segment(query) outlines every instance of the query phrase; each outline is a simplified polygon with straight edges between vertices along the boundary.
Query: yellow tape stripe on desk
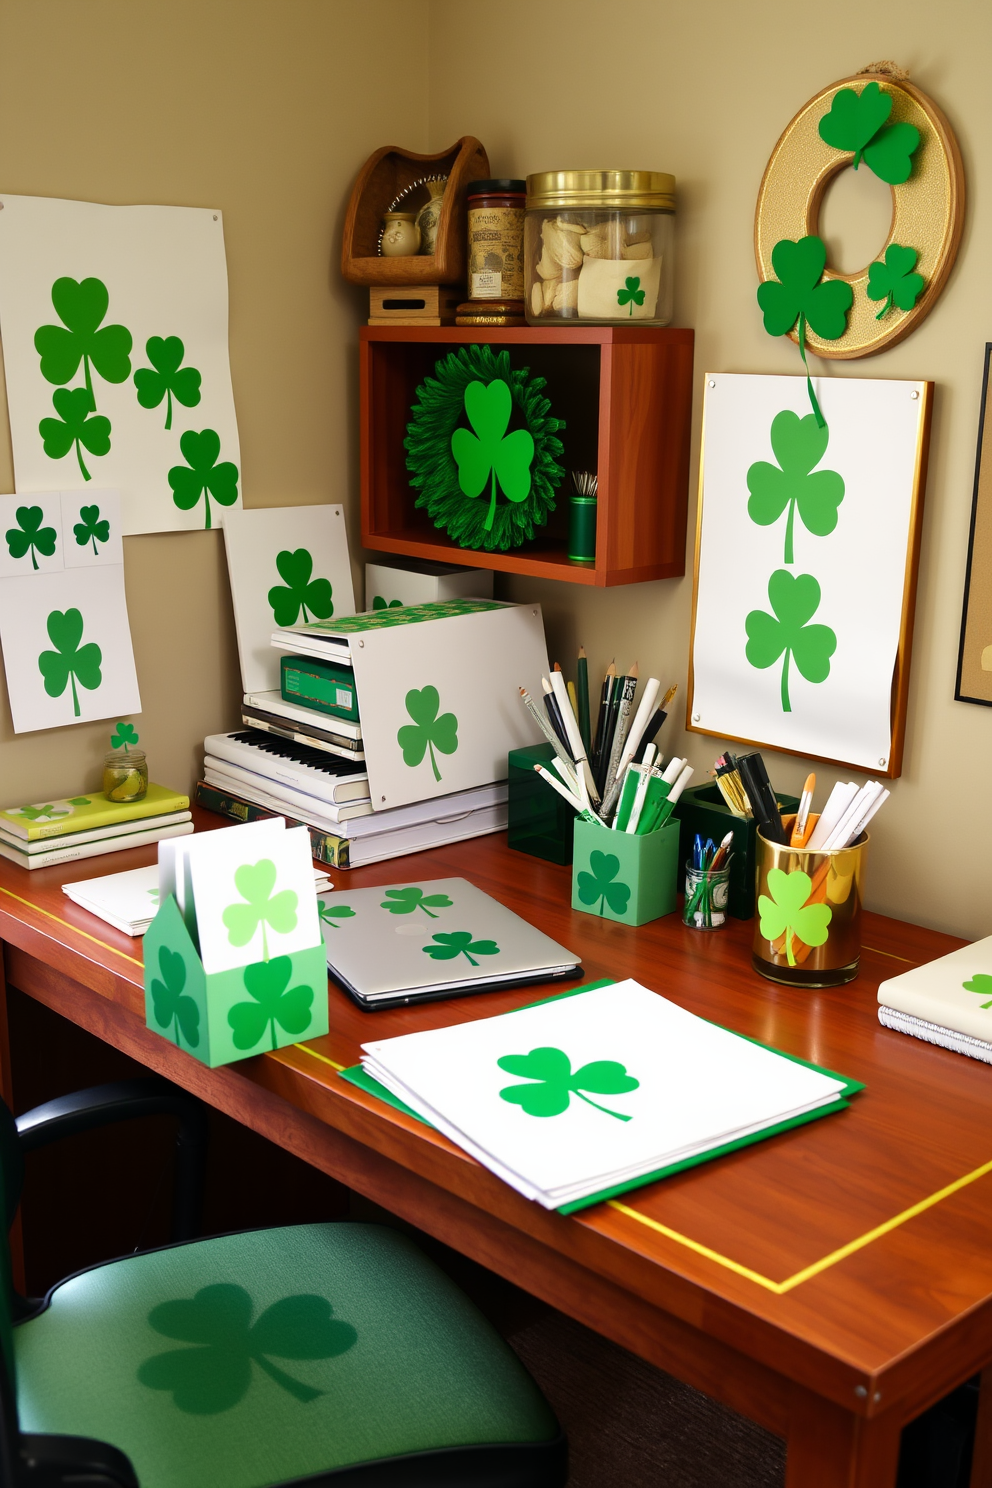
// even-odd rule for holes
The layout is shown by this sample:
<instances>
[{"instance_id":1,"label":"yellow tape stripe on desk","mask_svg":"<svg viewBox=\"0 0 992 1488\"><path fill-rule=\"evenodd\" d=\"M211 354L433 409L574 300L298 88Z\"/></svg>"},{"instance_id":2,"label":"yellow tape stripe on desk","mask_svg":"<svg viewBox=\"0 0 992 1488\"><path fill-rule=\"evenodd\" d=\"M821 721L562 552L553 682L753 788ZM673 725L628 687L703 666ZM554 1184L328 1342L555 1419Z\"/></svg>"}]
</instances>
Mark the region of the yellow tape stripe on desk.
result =
<instances>
[{"instance_id":1,"label":"yellow tape stripe on desk","mask_svg":"<svg viewBox=\"0 0 992 1488\"><path fill-rule=\"evenodd\" d=\"M4 887L0 885L0 892L41 915L65 927L76 934L143 969L143 961L120 950L116 947L80 929L63 918Z\"/></svg>"}]
</instances>

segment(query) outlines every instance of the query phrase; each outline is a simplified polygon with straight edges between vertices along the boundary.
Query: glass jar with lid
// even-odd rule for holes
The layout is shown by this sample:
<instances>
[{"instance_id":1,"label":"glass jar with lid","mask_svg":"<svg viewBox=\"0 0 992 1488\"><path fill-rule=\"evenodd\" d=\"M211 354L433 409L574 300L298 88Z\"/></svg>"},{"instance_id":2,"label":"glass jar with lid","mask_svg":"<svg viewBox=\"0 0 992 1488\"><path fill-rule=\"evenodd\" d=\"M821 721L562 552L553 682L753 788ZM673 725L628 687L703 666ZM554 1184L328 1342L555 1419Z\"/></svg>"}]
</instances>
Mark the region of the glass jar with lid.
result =
<instances>
[{"instance_id":1,"label":"glass jar with lid","mask_svg":"<svg viewBox=\"0 0 992 1488\"><path fill-rule=\"evenodd\" d=\"M674 176L654 171L572 170L537 173L527 178L524 250L526 317L531 325L566 322L667 325L673 315Z\"/></svg>"}]
</instances>

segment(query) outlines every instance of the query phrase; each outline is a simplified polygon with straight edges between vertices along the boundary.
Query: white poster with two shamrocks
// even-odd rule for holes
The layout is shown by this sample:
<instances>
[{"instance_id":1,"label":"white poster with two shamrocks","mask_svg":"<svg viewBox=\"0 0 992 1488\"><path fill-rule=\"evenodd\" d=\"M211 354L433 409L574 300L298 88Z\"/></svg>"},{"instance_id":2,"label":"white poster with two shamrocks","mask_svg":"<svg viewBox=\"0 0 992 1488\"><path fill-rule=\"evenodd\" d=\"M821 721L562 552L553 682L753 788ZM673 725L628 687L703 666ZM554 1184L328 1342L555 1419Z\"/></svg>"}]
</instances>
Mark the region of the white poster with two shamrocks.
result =
<instances>
[{"instance_id":1,"label":"white poster with two shamrocks","mask_svg":"<svg viewBox=\"0 0 992 1488\"><path fill-rule=\"evenodd\" d=\"M17 493L111 486L121 491L124 534L193 529L222 525L224 512L241 502L240 452L228 352L228 286L221 212L190 207L118 206L4 194L0 199L0 321Z\"/></svg>"}]
</instances>

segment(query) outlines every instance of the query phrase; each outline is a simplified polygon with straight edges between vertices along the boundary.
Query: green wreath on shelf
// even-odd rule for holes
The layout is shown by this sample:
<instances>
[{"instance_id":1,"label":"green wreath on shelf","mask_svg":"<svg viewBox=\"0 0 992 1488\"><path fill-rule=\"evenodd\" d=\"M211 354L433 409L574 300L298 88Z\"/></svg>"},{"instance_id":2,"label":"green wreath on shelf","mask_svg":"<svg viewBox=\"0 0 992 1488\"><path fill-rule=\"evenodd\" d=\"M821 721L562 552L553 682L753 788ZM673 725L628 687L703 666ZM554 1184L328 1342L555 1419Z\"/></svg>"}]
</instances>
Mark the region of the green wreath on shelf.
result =
<instances>
[{"instance_id":1,"label":"green wreath on shelf","mask_svg":"<svg viewBox=\"0 0 992 1488\"><path fill-rule=\"evenodd\" d=\"M550 414L550 401L543 395L546 379L531 376L529 368L511 369L509 352L475 344L460 347L435 365L435 374L418 386L404 443L412 485L420 491L415 506L426 509L437 528L443 528L460 547L504 551L530 540L555 508L555 492L566 472L555 460L564 450L556 432L565 427L564 421ZM511 419L519 426L508 433Z\"/></svg>"}]
</instances>

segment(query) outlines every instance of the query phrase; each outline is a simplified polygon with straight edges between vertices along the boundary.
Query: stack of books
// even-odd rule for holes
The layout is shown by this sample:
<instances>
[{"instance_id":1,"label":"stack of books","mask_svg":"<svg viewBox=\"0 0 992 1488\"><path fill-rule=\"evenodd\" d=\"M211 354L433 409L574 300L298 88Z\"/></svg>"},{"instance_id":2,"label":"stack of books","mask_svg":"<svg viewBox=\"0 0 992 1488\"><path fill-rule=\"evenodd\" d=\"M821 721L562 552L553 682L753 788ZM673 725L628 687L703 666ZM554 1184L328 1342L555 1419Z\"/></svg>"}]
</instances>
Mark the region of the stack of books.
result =
<instances>
[{"instance_id":1,"label":"stack of books","mask_svg":"<svg viewBox=\"0 0 992 1488\"><path fill-rule=\"evenodd\" d=\"M922 965L881 983L877 993L879 1021L886 1027L992 1065L992 937L986 937L927 964Z\"/></svg>"},{"instance_id":2,"label":"stack of books","mask_svg":"<svg viewBox=\"0 0 992 1488\"><path fill-rule=\"evenodd\" d=\"M143 799L131 802L112 802L99 793L0 810L0 855L29 870L136 847L193 832L188 797L151 783Z\"/></svg>"}]
</instances>

